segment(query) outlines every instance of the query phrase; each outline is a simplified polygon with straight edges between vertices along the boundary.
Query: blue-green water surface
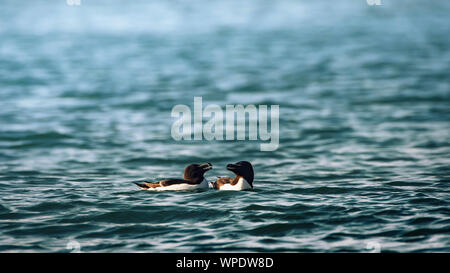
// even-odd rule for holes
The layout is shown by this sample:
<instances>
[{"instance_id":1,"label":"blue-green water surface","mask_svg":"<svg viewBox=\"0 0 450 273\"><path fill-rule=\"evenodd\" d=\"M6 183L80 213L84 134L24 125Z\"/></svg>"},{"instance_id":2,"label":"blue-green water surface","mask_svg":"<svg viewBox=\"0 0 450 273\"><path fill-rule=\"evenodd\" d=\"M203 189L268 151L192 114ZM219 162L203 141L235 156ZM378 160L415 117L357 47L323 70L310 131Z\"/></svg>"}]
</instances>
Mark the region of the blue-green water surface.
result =
<instances>
[{"instance_id":1,"label":"blue-green water surface","mask_svg":"<svg viewBox=\"0 0 450 273\"><path fill-rule=\"evenodd\" d=\"M381 0L382 6L369 6L365 0L329 1L217 1L157 1L81 0L81 5L68 5L65 0L31 1L1 0L0 5L0 252L68 252L67 244L73 240L79 243L83 252L204 252L271 251L306 252L371 251L374 244L382 251L415 252L450 252L450 5L448 1ZM194 96L201 96L205 104L280 105L280 147L274 152L261 152L259 141L175 141L170 134L172 124L171 109L178 104L192 105ZM206 177L230 175L224 166L240 160L252 161L256 174L254 191L153 192L139 191L131 181L182 176L183 168L190 163L212 162L214 168Z\"/></svg>"}]
</instances>

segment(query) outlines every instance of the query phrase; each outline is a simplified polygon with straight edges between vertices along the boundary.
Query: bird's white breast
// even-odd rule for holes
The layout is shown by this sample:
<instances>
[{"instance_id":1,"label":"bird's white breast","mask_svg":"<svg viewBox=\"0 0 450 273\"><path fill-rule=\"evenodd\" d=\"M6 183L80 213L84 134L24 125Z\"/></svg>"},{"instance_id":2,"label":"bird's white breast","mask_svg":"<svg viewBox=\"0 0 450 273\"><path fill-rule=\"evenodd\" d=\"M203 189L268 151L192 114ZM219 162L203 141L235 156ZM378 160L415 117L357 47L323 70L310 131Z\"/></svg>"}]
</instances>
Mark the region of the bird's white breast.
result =
<instances>
[{"instance_id":1,"label":"bird's white breast","mask_svg":"<svg viewBox=\"0 0 450 273\"><path fill-rule=\"evenodd\" d=\"M242 176L235 185L227 184L225 184L218 189L221 190L233 190L237 191L251 189L253 188L251 186Z\"/></svg>"}]
</instances>

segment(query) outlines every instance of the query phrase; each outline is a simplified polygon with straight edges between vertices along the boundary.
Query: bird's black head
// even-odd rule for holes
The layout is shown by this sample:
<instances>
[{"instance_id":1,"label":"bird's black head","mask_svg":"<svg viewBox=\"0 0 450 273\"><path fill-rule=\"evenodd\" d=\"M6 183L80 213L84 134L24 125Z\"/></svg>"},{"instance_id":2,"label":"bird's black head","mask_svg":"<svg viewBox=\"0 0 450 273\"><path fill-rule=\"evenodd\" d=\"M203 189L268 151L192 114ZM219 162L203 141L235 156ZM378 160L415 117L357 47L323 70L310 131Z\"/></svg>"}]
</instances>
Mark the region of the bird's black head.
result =
<instances>
[{"instance_id":1,"label":"bird's black head","mask_svg":"<svg viewBox=\"0 0 450 273\"><path fill-rule=\"evenodd\" d=\"M210 163L205 163L201 164L191 164L186 167L184 171L184 179L190 181L192 181L198 183L202 182L204 178L204 173L212 169L212 164Z\"/></svg>"},{"instance_id":2,"label":"bird's black head","mask_svg":"<svg viewBox=\"0 0 450 273\"><path fill-rule=\"evenodd\" d=\"M253 168L251 163L247 161L240 161L234 164L228 164L226 169L231 171L237 175L242 176L249 184L253 186L254 174Z\"/></svg>"}]
</instances>

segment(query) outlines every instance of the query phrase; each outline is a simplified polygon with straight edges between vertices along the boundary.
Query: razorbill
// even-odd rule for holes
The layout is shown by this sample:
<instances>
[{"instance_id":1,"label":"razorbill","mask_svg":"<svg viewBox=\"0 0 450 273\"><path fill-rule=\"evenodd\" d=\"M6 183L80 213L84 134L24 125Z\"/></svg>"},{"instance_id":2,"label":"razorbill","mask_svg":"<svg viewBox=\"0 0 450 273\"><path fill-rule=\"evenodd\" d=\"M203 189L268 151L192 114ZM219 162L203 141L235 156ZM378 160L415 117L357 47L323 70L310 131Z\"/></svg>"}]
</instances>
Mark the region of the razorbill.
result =
<instances>
[{"instance_id":1,"label":"razorbill","mask_svg":"<svg viewBox=\"0 0 450 273\"><path fill-rule=\"evenodd\" d=\"M158 182L147 182L139 183L133 182L143 190L151 190L162 191L171 190L175 191L180 190L187 190L208 189L209 187L208 181L204 177L204 173L212 169L212 163L205 163L203 164L191 164L186 167L184 171L184 179L170 179L162 180Z\"/></svg>"},{"instance_id":2,"label":"razorbill","mask_svg":"<svg viewBox=\"0 0 450 273\"><path fill-rule=\"evenodd\" d=\"M234 164L228 164L227 169L231 171L237 175L233 178L229 177L219 177L215 182L211 183L214 189L223 190L238 190L236 191L251 189L253 188L254 173L253 168L251 163L247 161L241 161Z\"/></svg>"}]
</instances>

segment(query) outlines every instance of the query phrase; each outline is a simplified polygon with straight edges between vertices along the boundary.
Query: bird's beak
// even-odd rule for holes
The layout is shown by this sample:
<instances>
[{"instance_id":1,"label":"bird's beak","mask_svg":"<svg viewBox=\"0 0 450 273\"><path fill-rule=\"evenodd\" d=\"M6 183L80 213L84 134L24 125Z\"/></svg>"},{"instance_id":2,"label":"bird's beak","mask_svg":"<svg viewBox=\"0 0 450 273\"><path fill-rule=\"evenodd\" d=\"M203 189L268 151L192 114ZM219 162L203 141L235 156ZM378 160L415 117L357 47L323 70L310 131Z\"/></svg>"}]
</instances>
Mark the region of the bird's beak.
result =
<instances>
[{"instance_id":1,"label":"bird's beak","mask_svg":"<svg viewBox=\"0 0 450 273\"><path fill-rule=\"evenodd\" d=\"M234 164L228 164L226 168L227 168L227 170L233 171L237 169L238 166Z\"/></svg>"},{"instance_id":2,"label":"bird's beak","mask_svg":"<svg viewBox=\"0 0 450 273\"><path fill-rule=\"evenodd\" d=\"M212 164L210 163L206 163L198 165L205 171L205 172L211 170L212 168Z\"/></svg>"}]
</instances>

